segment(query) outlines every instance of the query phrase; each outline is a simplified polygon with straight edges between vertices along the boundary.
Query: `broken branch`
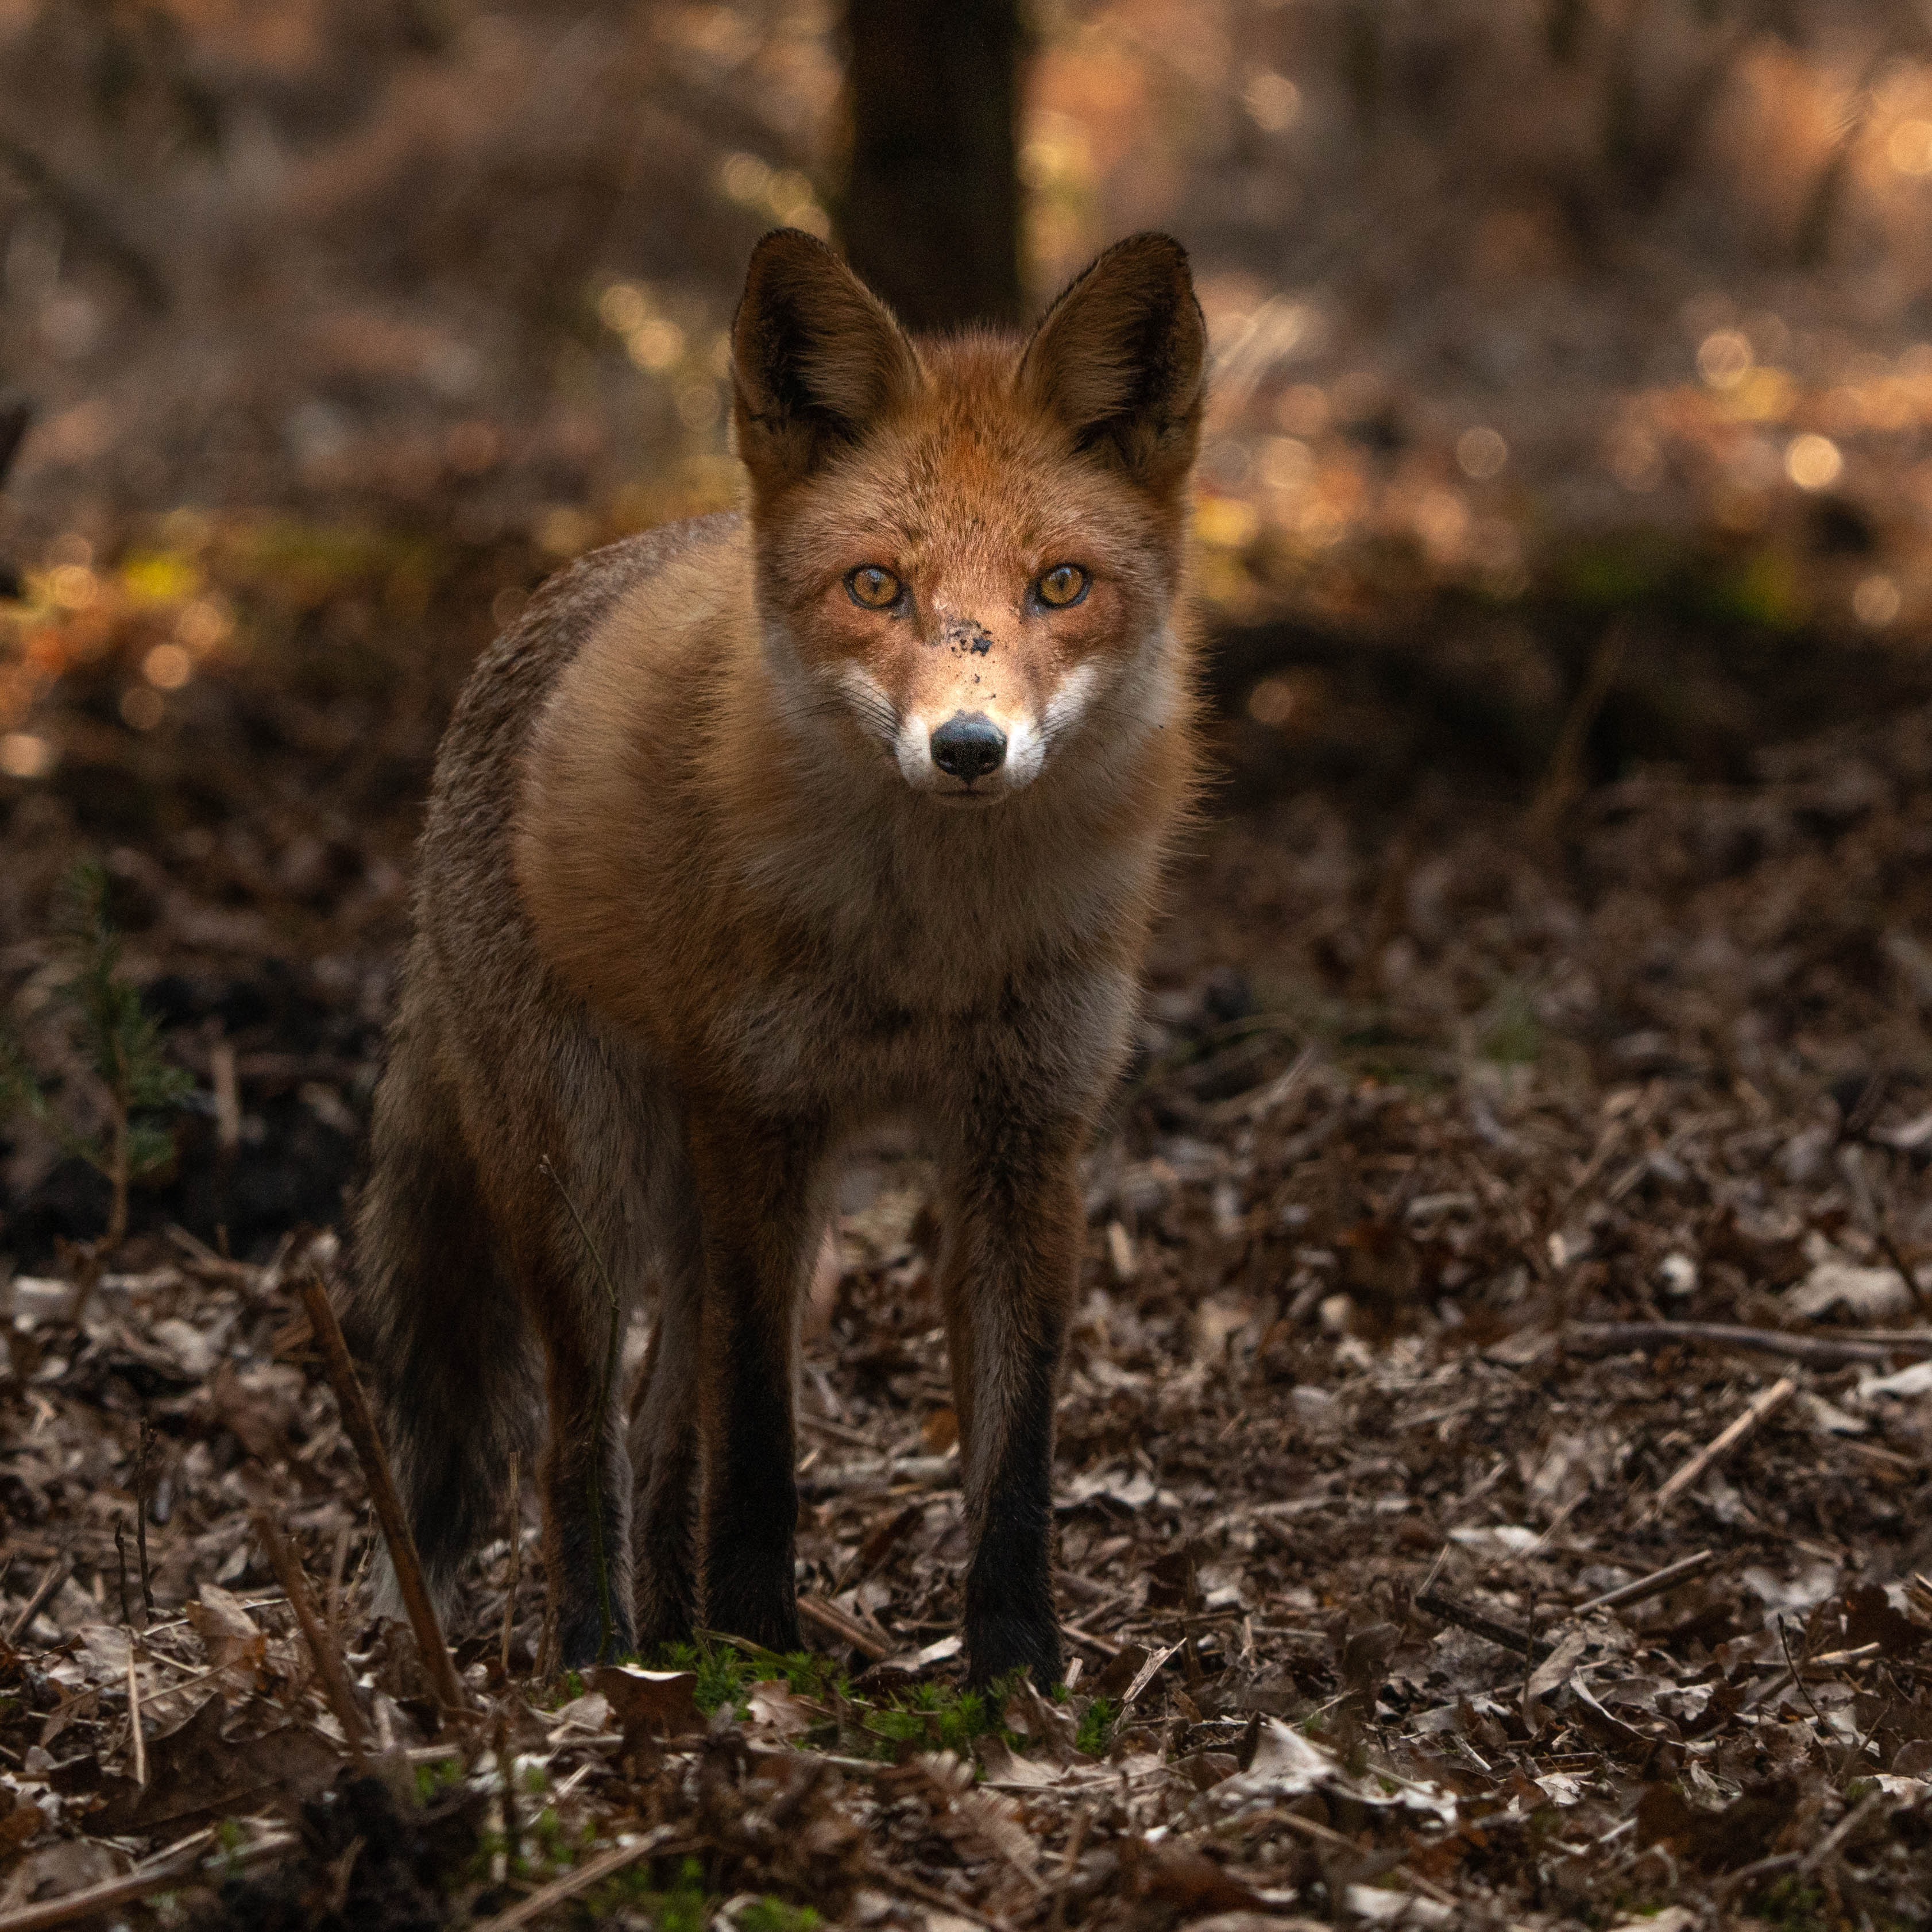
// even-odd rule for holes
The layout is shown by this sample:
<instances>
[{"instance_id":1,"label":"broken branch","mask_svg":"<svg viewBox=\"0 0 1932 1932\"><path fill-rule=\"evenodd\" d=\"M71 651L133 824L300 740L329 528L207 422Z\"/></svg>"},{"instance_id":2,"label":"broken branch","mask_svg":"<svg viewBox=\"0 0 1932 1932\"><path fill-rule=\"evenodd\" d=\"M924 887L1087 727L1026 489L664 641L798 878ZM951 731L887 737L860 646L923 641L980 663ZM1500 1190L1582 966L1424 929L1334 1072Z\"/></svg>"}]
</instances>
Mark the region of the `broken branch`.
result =
<instances>
[{"instance_id":1,"label":"broken branch","mask_svg":"<svg viewBox=\"0 0 1932 1932\"><path fill-rule=\"evenodd\" d=\"M297 1618L311 1654L327 1700L342 1730L352 1760L360 1768L364 1755L366 1733L343 1660L323 1628L301 1564L268 1514L257 1510L251 1516L256 1534Z\"/></svg>"},{"instance_id":2,"label":"broken branch","mask_svg":"<svg viewBox=\"0 0 1932 1932\"><path fill-rule=\"evenodd\" d=\"M1695 1454L1664 1484L1645 1513L1646 1519L1658 1515L1797 1391L1798 1384L1793 1378L1784 1377L1754 1398L1744 1411L1707 1444Z\"/></svg>"},{"instance_id":3,"label":"broken branch","mask_svg":"<svg viewBox=\"0 0 1932 1932\"><path fill-rule=\"evenodd\" d=\"M192 1873L207 1851L210 1833L197 1833L187 1846L176 1848L148 1869L99 1883L58 1898L40 1901L0 1916L0 1932L44 1932L86 1919L159 1892L178 1887ZM290 1850L297 1841L294 1834L280 1834L262 1840L238 1854L226 1855L226 1869L253 1864Z\"/></svg>"},{"instance_id":4,"label":"broken branch","mask_svg":"<svg viewBox=\"0 0 1932 1932\"><path fill-rule=\"evenodd\" d=\"M1442 1621L1465 1629L1539 1663L1552 1654L1553 1646L1517 1630L1437 1592L1422 1592L1414 1599L1415 1607Z\"/></svg>"},{"instance_id":5,"label":"broken branch","mask_svg":"<svg viewBox=\"0 0 1932 1932\"><path fill-rule=\"evenodd\" d=\"M1574 1618L1598 1611L1631 1606L1660 1593L1707 1568L1714 1560L1714 1552L1707 1548L1577 1606L1568 1614Z\"/></svg>"},{"instance_id":6,"label":"broken branch","mask_svg":"<svg viewBox=\"0 0 1932 1932\"><path fill-rule=\"evenodd\" d=\"M1711 1323L1659 1322L1573 1324L1564 1332L1569 1346L1587 1352L1594 1347L1606 1352L1660 1348L1677 1343L1700 1342L1778 1355L1825 1369L1856 1364L1886 1364L1894 1354L1902 1353L1932 1357L1932 1333L1921 1336L1904 1334L1881 1340L1803 1336L1780 1330Z\"/></svg>"},{"instance_id":7,"label":"broken branch","mask_svg":"<svg viewBox=\"0 0 1932 1932\"><path fill-rule=\"evenodd\" d=\"M33 1622L64 1585L73 1568L71 1554L56 1557L44 1573L28 1602L6 1631L5 1640L8 1648L16 1648L20 1639L28 1631Z\"/></svg>"},{"instance_id":8,"label":"broken branch","mask_svg":"<svg viewBox=\"0 0 1932 1932\"><path fill-rule=\"evenodd\" d=\"M133 1640L130 1636L127 1666L127 1688L128 1702L130 1744L134 1780L137 1787L145 1790L148 1780L148 1768L141 1720L142 1716L137 1668Z\"/></svg>"},{"instance_id":9,"label":"broken branch","mask_svg":"<svg viewBox=\"0 0 1932 1932\"><path fill-rule=\"evenodd\" d=\"M845 1642L874 1662L881 1661L893 1653L891 1645L835 1606L816 1597L801 1594L796 1602L800 1616L834 1637Z\"/></svg>"},{"instance_id":10,"label":"broken branch","mask_svg":"<svg viewBox=\"0 0 1932 1932\"><path fill-rule=\"evenodd\" d=\"M385 1451L322 1276L311 1268L301 1288L302 1298L338 1400L343 1424L361 1462L373 1506L384 1534L424 1670L438 1701L450 1709L464 1709L468 1704L425 1583L418 1554L398 1496Z\"/></svg>"},{"instance_id":11,"label":"broken branch","mask_svg":"<svg viewBox=\"0 0 1932 1932\"><path fill-rule=\"evenodd\" d=\"M517 1904L476 1924L474 1932L513 1932L513 1929L530 1923L554 1907L592 1888L616 1873L667 1848L675 1834L671 1828L662 1826L626 1845L621 1845L587 1861L542 1887ZM0 1932L8 1932L2 1924Z\"/></svg>"}]
</instances>

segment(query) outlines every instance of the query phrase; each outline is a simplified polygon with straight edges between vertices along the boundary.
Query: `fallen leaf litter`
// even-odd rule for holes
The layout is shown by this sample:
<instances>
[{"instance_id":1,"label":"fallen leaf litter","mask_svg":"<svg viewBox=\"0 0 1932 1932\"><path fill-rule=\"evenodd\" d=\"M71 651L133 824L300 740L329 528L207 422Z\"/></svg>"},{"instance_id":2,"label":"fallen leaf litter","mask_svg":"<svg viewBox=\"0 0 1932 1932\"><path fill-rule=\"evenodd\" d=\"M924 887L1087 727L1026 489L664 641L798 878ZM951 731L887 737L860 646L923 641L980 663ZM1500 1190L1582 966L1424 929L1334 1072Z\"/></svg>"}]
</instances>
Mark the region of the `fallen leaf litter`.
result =
<instances>
[{"instance_id":1,"label":"fallen leaf litter","mask_svg":"<svg viewBox=\"0 0 1932 1932\"><path fill-rule=\"evenodd\" d=\"M1060 1580L1072 1688L972 1712L953 1694L962 1530L922 1169L887 1149L848 1189L836 1288L814 1313L801 1385L802 1588L809 1636L836 1666L786 1676L768 1659L537 1682L542 1565L527 1522L502 1659L508 1534L476 1564L450 1630L466 1712L442 1712L406 1626L367 1627L358 1589L374 1536L361 1474L302 1312L292 1247L257 1264L151 1234L101 1278L78 1325L58 1271L8 1282L0 1714L0 1932L70 1922L90 1897L131 1924L658 1923L685 1904L758 1932L804 1905L841 1924L1020 1927L1595 1922L1669 1910L1922 1920L1932 1861L1932 1590L1924 1467L1930 1407L1924 1000L1886 935L1927 926L1932 721L1918 715L1774 758L1748 787L1636 778L1586 798L1567 848L1526 847L1501 810L1415 808L1392 892L1377 842L1334 804L1304 796L1227 819L1208 835L1157 951L1142 1070L1090 1168L1090 1239L1060 1425ZM264 1516L304 1567L314 1636L299 1629L256 1524ZM131 1528L144 1422L154 1431L145 1475L150 1617ZM365 1769L314 1660L340 1652Z\"/></svg>"}]
</instances>

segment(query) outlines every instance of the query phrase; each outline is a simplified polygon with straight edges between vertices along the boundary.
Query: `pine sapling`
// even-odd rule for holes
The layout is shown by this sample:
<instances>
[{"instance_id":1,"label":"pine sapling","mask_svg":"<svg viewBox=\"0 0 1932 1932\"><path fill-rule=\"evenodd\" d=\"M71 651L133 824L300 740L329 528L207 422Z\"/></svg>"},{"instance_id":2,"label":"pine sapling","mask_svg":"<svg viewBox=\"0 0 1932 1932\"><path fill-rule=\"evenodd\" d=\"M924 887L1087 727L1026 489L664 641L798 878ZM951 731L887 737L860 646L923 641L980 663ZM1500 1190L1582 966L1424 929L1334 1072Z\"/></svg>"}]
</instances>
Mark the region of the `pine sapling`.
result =
<instances>
[{"instance_id":1,"label":"pine sapling","mask_svg":"<svg viewBox=\"0 0 1932 1932\"><path fill-rule=\"evenodd\" d=\"M77 866L62 887L56 929L72 968L56 996L71 1014L71 1043L100 1084L106 1100L107 1124L101 1134L82 1134L54 1108L16 1038L0 1025L0 1114L26 1112L47 1124L64 1151L92 1164L110 1184L110 1202L107 1225L92 1247L76 1301L77 1316L102 1264L126 1237L130 1182L166 1164L172 1153L172 1137L162 1120L179 1106L194 1086L191 1076L166 1060L154 1020L142 1007L138 991L120 976L120 940L109 915L107 874L97 862Z\"/></svg>"}]
</instances>

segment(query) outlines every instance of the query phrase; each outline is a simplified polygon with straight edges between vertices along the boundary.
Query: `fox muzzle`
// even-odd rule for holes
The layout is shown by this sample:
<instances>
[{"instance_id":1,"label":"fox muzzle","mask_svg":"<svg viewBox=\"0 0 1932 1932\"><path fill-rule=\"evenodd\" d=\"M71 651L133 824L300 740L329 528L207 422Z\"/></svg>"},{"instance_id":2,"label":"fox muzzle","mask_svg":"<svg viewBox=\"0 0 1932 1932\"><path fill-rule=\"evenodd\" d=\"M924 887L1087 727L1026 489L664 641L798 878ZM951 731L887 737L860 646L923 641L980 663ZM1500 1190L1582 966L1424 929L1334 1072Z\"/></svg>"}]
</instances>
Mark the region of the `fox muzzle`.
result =
<instances>
[{"instance_id":1,"label":"fox muzzle","mask_svg":"<svg viewBox=\"0 0 1932 1932\"><path fill-rule=\"evenodd\" d=\"M958 712L944 722L932 732L929 743L932 762L940 770L968 784L998 770L1005 760L1007 750L1007 734L983 712Z\"/></svg>"}]
</instances>

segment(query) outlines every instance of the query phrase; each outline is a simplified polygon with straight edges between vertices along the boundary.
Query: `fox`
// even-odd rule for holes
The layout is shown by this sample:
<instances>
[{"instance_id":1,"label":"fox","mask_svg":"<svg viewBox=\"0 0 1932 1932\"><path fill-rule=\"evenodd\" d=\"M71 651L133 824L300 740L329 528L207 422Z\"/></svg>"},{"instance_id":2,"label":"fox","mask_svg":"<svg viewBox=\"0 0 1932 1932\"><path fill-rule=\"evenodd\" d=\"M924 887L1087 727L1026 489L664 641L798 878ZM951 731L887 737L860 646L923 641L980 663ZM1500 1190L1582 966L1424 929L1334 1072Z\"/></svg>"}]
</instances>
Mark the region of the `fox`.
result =
<instances>
[{"instance_id":1,"label":"fox","mask_svg":"<svg viewBox=\"0 0 1932 1932\"><path fill-rule=\"evenodd\" d=\"M356 1218L343 1326L375 1382L381 1422L428 1587L447 1616L461 1562L499 1523L512 1456L529 1455L539 1426L546 1652L568 1669L716 1631L782 1652L796 1651L795 1390L800 1304L830 1226L842 1160L880 1129L914 1133L932 1159L940 1232L934 1265L958 1427L967 1677L980 1684L1022 1669L1048 1688L1064 1674L1052 1576L1054 1409L1085 1235L1081 1163L1130 1050L1144 952L1166 864L1198 796L1202 756L1186 541L1206 388L1206 329L1181 244L1142 233L1102 253L1024 335L982 328L916 339L823 241L781 229L756 244L730 330L731 426L742 508L652 530L590 554L551 579L476 663L441 743L421 838L408 945ZM654 1324L633 1395L609 1388L614 1294L626 1317L655 1293Z\"/></svg>"}]
</instances>

